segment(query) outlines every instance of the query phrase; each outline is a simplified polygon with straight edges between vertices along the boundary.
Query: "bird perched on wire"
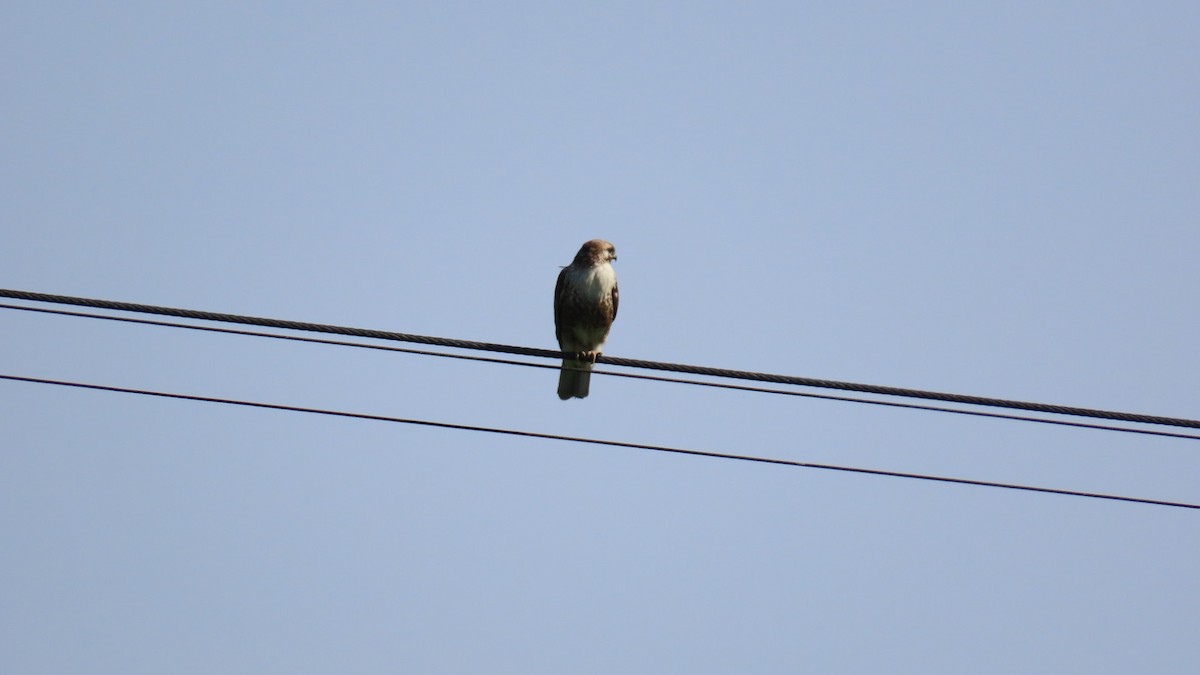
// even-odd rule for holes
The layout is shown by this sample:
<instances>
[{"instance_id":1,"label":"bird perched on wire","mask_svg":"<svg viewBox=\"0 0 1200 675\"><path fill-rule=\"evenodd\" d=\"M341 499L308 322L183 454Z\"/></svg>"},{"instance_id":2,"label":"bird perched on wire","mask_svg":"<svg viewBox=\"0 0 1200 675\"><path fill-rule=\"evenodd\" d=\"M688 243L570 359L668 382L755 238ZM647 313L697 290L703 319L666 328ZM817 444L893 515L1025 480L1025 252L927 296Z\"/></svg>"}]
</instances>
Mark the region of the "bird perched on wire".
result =
<instances>
[{"instance_id":1,"label":"bird perched on wire","mask_svg":"<svg viewBox=\"0 0 1200 675\"><path fill-rule=\"evenodd\" d=\"M614 246L609 241L594 239L583 244L570 265L562 269L557 280L554 301L554 311L556 334L561 351L573 354L575 358L563 360L558 387L559 399L584 398L588 396L592 368L617 314L619 297L617 280L611 262L617 258Z\"/></svg>"}]
</instances>

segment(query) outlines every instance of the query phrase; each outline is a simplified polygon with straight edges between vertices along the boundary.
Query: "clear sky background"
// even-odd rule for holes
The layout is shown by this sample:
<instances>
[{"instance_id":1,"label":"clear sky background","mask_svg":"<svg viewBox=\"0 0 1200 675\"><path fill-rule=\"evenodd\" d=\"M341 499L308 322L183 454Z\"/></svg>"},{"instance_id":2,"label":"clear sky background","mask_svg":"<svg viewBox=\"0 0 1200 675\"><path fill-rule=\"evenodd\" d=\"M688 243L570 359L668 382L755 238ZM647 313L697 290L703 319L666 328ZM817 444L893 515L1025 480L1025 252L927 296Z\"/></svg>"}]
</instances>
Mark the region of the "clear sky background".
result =
<instances>
[{"instance_id":1,"label":"clear sky background","mask_svg":"<svg viewBox=\"0 0 1200 675\"><path fill-rule=\"evenodd\" d=\"M551 300L556 273L589 237L614 241L623 300L608 355L1196 418L1200 413L1197 296L1200 279L1200 9L1195 2L831 3L155 3L6 2L0 12L0 287L555 349ZM1200 673L1200 514L1183 510L0 382L0 671L8 673L651 672ZM595 376L588 400L559 402L552 371L0 311L0 372L313 407L1193 502L1200 501L1200 442Z\"/></svg>"}]
</instances>

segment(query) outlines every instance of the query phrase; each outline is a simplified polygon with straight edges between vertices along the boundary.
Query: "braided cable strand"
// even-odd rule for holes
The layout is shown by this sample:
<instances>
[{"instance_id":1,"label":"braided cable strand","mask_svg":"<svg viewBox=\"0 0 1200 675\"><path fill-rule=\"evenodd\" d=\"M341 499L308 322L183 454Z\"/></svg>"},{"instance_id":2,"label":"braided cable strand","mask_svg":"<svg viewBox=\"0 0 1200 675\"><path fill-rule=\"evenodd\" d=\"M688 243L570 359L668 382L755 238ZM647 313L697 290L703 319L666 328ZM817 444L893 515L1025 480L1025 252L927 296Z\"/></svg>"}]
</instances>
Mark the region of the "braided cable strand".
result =
<instances>
[{"instance_id":1,"label":"braided cable strand","mask_svg":"<svg viewBox=\"0 0 1200 675\"><path fill-rule=\"evenodd\" d=\"M664 370L706 376L760 381L801 386L849 391L879 395L930 400L989 407L997 407L1071 416L1077 416L1148 424L1200 428L1200 420L1167 417L1021 401L875 385L771 374L739 371L715 368L601 356L596 361L600 363L654 370Z\"/></svg>"},{"instance_id":2,"label":"braided cable strand","mask_svg":"<svg viewBox=\"0 0 1200 675\"><path fill-rule=\"evenodd\" d=\"M969 405L1023 410L1051 414L1200 429L1200 420L1149 415L1011 400L828 380L606 356L600 355L596 362L616 366L674 372L713 377L756 381L873 394L877 395L941 401ZM350 327L220 313L5 289L0 289L0 297L39 302L90 307L119 311L179 317L197 320L231 323L433 345L444 347L557 359L572 356L559 351Z\"/></svg>"},{"instance_id":3,"label":"braided cable strand","mask_svg":"<svg viewBox=\"0 0 1200 675\"><path fill-rule=\"evenodd\" d=\"M1200 435L1140 427L1126 427L1078 421L905 402L755 386L706 380L673 378L665 376L607 370L596 370L592 373L610 376L768 394L784 395L822 400L848 402L927 411L1100 430L1196 440L1200 440ZM350 347L393 352L553 370L561 368L556 364L546 364L485 356L452 353L373 343L350 341L186 323L41 307L0 303L0 308L42 314L94 319L141 325L166 327L224 334L258 337L306 343Z\"/></svg>"},{"instance_id":4,"label":"braided cable strand","mask_svg":"<svg viewBox=\"0 0 1200 675\"><path fill-rule=\"evenodd\" d=\"M0 297L40 302L89 307L120 311L178 317L199 320L259 326L302 331L345 335L483 351L498 352L549 358L563 358L563 353L558 351L497 344L359 328L193 310L115 301L56 295L5 289L0 289Z\"/></svg>"}]
</instances>

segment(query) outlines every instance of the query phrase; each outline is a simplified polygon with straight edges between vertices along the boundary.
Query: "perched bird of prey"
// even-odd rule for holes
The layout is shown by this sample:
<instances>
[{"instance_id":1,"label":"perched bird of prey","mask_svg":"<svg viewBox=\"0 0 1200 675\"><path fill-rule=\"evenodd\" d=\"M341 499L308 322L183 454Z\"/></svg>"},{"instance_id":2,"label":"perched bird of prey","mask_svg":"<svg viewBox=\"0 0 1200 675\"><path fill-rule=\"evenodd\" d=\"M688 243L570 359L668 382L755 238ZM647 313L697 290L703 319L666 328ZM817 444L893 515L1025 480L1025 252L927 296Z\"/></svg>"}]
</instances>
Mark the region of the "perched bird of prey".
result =
<instances>
[{"instance_id":1,"label":"perched bird of prey","mask_svg":"<svg viewBox=\"0 0 1200 675\"><path fill-rule=\"evenodd\" d=\"M563 401L573 397L582 398L588 397L591 372L600 348L605 341L618 310L618 286L615 273L610 263L617 258L614 246L606 240L594 239L583 244L570 265L562 269L557 280L554 301L554 314L557 339L561 350L575 355L575 359L563 359L558 386L558 395Z\"/></svg>"}]
</instances>

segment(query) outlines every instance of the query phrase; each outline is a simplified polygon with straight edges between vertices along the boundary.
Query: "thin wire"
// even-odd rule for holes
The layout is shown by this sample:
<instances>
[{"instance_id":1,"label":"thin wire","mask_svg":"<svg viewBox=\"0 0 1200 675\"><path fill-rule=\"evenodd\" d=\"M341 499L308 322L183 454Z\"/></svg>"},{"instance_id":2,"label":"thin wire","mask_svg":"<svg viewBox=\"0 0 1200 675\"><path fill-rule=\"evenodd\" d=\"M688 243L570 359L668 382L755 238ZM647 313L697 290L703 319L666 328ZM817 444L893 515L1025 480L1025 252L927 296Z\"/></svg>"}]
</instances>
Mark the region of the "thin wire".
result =
<instances>
[{"instance_id":1,"label":"thin wire","mask_svg":"<svg viewBox=\"0 0 1200 675\"><path fill-rule=\"evenodd\" d=\"M635 379L693 385L743 391L885 406L926 411L942 412L990 418L1057 425L1071 427L1195 440L1200 440L1200 435L1149 429L1144 429L962 409L788 390L764 388L744 385L600 370L595 370L594 374ZM559 366L506 359L440 352L400 347L225 328L46 308L30 307L0 303L0 308L56 315L165 327L329 345L359 348L545 369L558 370Z\"/></svg>"},{"instance_id":2,"label":"thin wire","mask_svg":"<svg viewBox=\"0 0 1200 675\"><path fill-rule=\"evenodd\" d=\"M914 398L988 407L998 407L1069 416L1088 417L1137 423L1184 427L1200 429L1200 420L1148 415L1010 400L791 376L604 356L599 356L598 362L616 366L676 372L720 378L750 380L907 398ZM572 355L558 351L367 329L228 314L14 290L0 289L0 296L30 301L91 307L111 310L172 316L200 320L243 324L303 331L337 334L472 350L507 353L535 357L559 359Z\"/></svg>"},{"instance_id":3,"label":"thin wire","mask_svg":"<svg viewBox=\"0 0 1200 675\"><path fill-rule=\"evenodd\" d=\"M15 381L201 402L249 407L432 427L609 446L695 456L843 472L1033 492L1200 510L1200 504L1186 503L1099 493L903 472L815 463L756 456L687 449L655 445L451 423L296 406L120 387L32 377L0 374L0 379Z\"/></svg>"}]
</instances>

